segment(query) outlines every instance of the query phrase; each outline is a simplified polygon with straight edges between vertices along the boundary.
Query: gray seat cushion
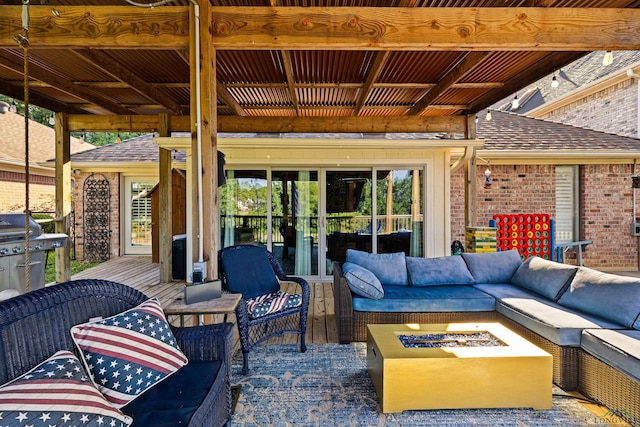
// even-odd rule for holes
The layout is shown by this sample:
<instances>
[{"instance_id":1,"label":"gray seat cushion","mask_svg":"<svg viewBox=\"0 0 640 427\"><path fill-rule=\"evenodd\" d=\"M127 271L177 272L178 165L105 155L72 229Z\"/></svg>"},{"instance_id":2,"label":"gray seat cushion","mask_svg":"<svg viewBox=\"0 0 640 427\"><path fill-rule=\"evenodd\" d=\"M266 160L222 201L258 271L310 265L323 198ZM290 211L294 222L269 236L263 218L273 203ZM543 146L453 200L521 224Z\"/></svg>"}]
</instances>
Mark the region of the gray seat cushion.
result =
<instances>
[{"instance_id":1,"label":"gray seat cushion","mask_svg":"<svg viewBox=\"0 0 640 427\"><path fill-rule=\"evenodd\" d=\"M384 312L456 312L479 311L495 311L495 301L493 297L468 285L448 285L442 286L410 287L406 286L384 286L384 299L376 300L355 296L353 298L353 311Z\"/></svg>"},{"instance_id":2,"label":"gray seat cushion","mask_svg":"<svg viewBox=\"0 0 640 427\"><path fill-rule=\"evenodd\" d=\"M640 322L638 320L640 312L640 279L597 271L589 268L581 267L574 277L568 289L562 295L558 301L561 305L592 314L623 325L627 328L639 329Z\"/></svg>"},{"instance_id":3,"label":"gray seat cushion","mask_svg":"<svg viewBox=\"0 0 640 427\"><path fill-rule=\"evenodd\" d=\"M640 330L634 330L586 329L582 334L581 346L583 350L612 367L624 373L636 381L640 382Z\"/></svg>"},{"instance_id":4,"label":"gray seat cushion","mask_svg":"<svg viewBox=\"0 0 640 427\"><path fill-rule=\"evenodd\" d=\"M580 343L582 330L588 328L600 328L623 329L622 325L618 324L565 307L551 301L537 294L510 284L482 284L475 287L495 297L496 301L496 311L552 342L558 345L578 347Z\"/></svg>"}]
</instances>

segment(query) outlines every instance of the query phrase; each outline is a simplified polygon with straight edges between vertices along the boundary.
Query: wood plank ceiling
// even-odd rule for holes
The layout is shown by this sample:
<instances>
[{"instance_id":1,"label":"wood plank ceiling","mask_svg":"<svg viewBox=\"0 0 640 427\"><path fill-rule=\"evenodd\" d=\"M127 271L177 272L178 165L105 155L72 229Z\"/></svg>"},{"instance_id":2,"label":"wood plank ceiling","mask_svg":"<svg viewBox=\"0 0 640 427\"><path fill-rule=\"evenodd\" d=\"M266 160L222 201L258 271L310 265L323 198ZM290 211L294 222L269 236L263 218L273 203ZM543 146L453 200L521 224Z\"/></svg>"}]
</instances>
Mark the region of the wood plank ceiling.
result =
<instances>
[{"instance_id":1,"label":"wood plank ceiling","mask_svg":"<svg viewBox=\"0 0 640 427\"><path fill-rule=\"evenodd\" d=\"M410 116L430 118L474 114L593 50L640 49L638 4L627 0L324 0L214 0L210 23L216 58L218 116L253 118L325 118L323 131L333 131L332 123L351 117L401 121ZM181 0L151 9L133 6L122 0L41 0L30 5L29 85L31 103L58 112L99 115L190 115L189 24L190 2ZM14 38L21 33L19 0L0 0L0 93L16 99L23 99L23 51Z\"/></svg>"}]
</instances>

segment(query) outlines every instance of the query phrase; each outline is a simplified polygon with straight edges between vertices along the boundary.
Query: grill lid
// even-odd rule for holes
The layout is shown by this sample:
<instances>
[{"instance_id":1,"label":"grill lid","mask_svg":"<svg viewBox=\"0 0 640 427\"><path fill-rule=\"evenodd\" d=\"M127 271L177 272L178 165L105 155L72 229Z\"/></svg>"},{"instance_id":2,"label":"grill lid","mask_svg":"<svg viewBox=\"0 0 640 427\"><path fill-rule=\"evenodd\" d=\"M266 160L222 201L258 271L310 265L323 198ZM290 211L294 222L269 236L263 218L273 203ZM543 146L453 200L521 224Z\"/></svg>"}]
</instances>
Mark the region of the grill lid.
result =
<instances>
[{"instance_id":1,"label":"grill lid","mask_svg":"<svg viewBox=\"0 0 640 427\"><path fill-rule=\"evenodd\" d=\"M21 213L0 213L0 241L25 240L25 214ZM39 236L42 232L41 226L31 217L29 217L29 233L30 237L34 237Z\"/></svg>"}]
</instances>

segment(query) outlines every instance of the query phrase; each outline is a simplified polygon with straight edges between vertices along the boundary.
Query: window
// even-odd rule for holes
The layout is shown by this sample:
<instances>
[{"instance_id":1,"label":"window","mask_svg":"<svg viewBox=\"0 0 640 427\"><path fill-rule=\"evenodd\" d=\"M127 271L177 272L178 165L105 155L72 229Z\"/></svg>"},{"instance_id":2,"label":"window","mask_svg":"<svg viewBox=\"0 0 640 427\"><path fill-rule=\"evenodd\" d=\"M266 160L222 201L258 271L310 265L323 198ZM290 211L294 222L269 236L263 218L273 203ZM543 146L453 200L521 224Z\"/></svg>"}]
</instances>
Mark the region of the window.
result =
<instances>
[{"instance_id":1,"label":"window","mask_svg":"<svg viewBox=\"0 0 640 427\"><path fill-rule=\"evenodd\" d=\"M571 242L580 240L579 225L579 169L577 165L558 165L556 168L556 208L555 231L555 243L558 244Z\"/></svg>"}]
</instances>

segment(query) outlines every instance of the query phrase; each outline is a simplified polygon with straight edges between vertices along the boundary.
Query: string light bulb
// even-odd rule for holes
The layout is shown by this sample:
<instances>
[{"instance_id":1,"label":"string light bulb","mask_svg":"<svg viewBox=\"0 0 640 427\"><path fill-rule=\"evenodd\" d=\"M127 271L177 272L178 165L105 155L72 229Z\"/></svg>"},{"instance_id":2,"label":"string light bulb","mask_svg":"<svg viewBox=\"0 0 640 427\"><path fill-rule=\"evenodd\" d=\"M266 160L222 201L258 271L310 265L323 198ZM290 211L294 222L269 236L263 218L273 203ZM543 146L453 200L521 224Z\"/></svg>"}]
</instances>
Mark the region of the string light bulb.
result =
<instances>
[{"instance_id":1,"label":"string light bulb","mask_svg":"<svg viewBox=\"0 0 640 427\"><path fill-rule=\"evenodd\" d=\"M551 85L552 88L557 88L559 85L559 83L555 75L555 73L552 78Z\"/></svg>"},{"instance_id":2,"label":"string light bulb","mask_svg":"<svg viewBox=\"0 0 640 427\"><path fill-rule=\"evenodd\" d=\"M117 135L115 142L116 142L116 144L122 143L121 142L122 140L120 134L119 129Z\"/></svg>"},{"instance_id":3,"label":"string light bulb","mask_svg":"<svg viewBox=\"0 0 640 427\"><path fill-rule=\"evenodd\" d=\"M520 105L519 102L517 94L516 94L513 99L511 105L514 110L519 108Z\"/></svg>"},{"instance_id":4,"label":"string light bulb","mask_svg":"<svg viewBox=\"0 0 640 427\"><path fill-rule=\"evenodd\" d=\"M490 163L488 160L487 165L487 167L484 173L485 177L484 188L488 188L487 189L491 187L491 176Z\"/></svg>"},{"instance_id":5,"label":"string light bulb","mask_svg":"<svg viewBox=\"0 0 640 427\"><path fill-rule=\"evenodd\" d=\"M492 115L490 110L488 110L486 114L485 119L487 121L491 121L492 119Z\"/></svg>"},{"instance_id":6,"label":"string light bulb","mask_svg":"<svg viewBox=\"0 0 640 427\"><path fill-rule=\"evenodd\" d=\"M612 51L606 51L604 56L603 59L602 63L604 66L611 65L613 61L613 56Z\"/></svg>"},{"instance_id":7,"label":"string light bulb","mask_svg":"<svg viewBox=\"0 0 640 427\"><path fill-rule=\"evenodd\" d=\"M83 129L81 134L79 140L80 143L84 143L85 141L85 133L84 129Z\"/></svg>"},{"instance_id":8,"label":"string light bulb","mask_svg":"<svg viewBox=\"0 0 640 427\"><path fill-rule=\"evenodd\" d=\"M49 116L49 121L48 121L50 125L55 125L55 117L54 113L51 113L50 118Z\"/></svg>"},{"instance_id":9,"label":"string light bulb","mask_svg":"<svg viewBox=\"0 0 640 427\"><path fill-rule=\"evenodd\" d=\"M17 105L15 101L15 100L10 104L9 109L9 111L13 113L16 113L17 111Z\"/></svg>"}]
</instances>

